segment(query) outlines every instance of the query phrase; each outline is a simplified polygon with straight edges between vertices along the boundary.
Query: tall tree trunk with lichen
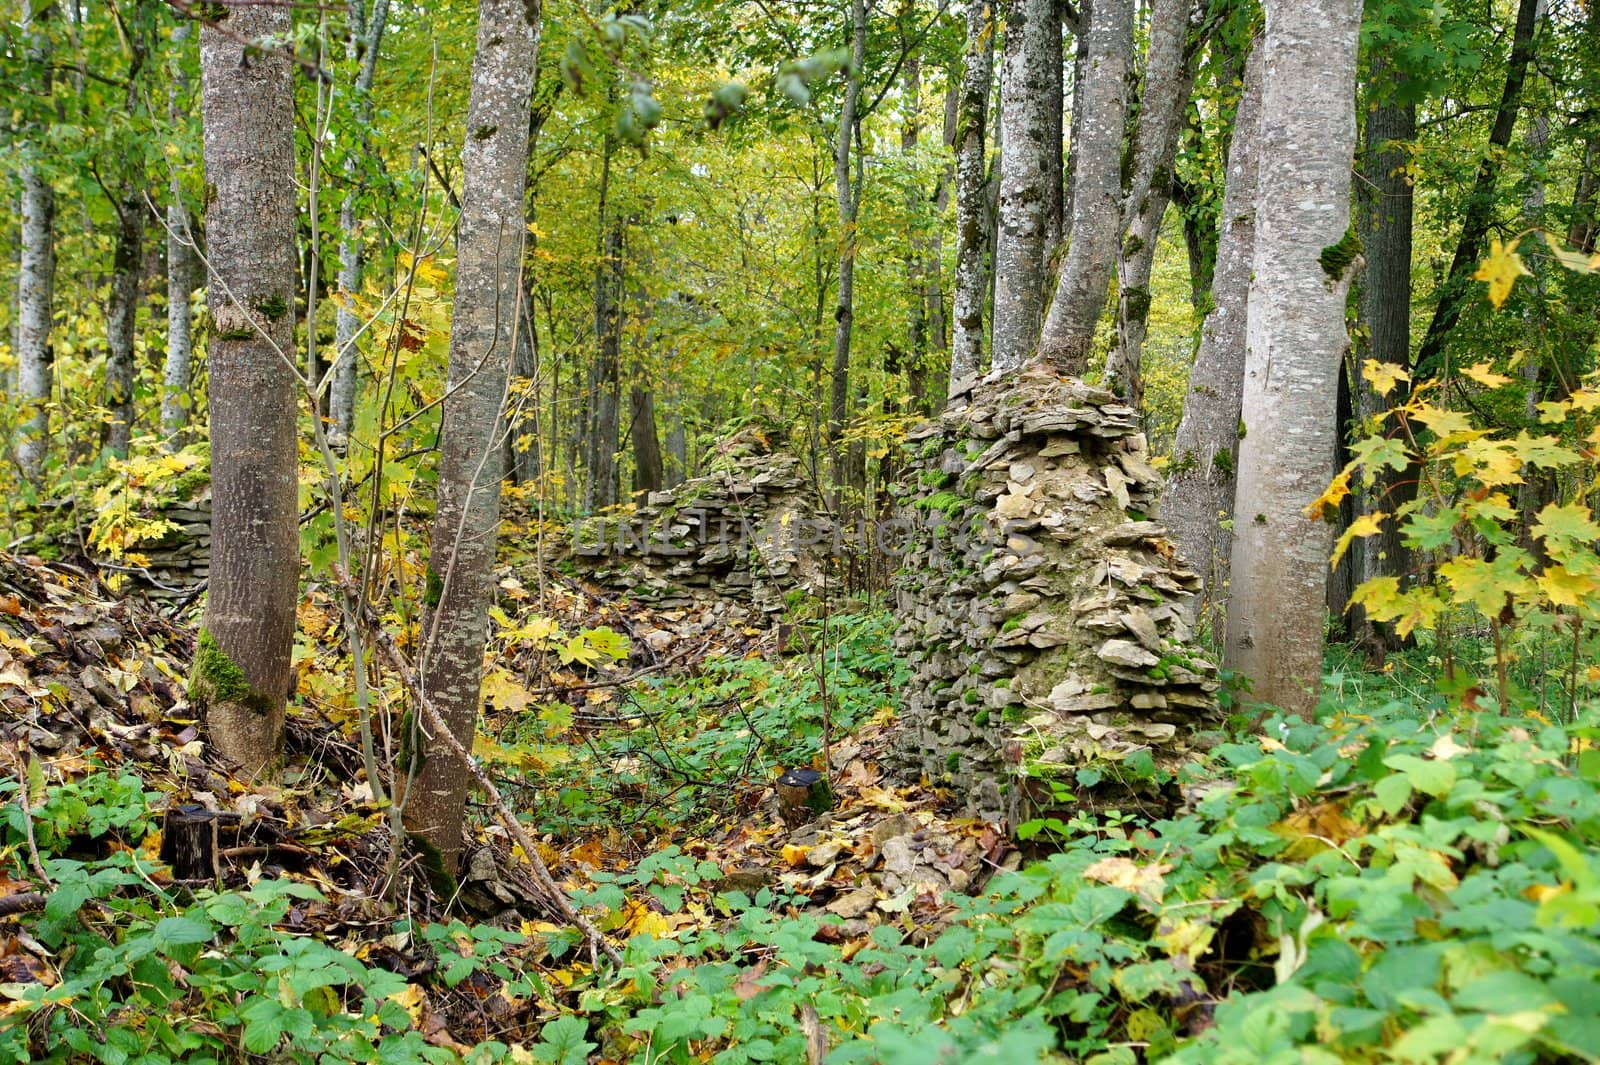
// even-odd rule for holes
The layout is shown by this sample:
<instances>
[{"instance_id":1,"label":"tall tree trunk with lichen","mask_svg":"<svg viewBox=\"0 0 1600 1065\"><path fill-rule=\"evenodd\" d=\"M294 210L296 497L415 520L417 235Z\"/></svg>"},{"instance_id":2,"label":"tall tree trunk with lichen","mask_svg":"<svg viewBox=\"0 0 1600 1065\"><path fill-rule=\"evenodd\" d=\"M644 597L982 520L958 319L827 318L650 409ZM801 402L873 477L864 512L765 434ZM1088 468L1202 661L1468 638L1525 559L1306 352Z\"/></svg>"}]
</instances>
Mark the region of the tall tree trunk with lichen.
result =
<instances>
[{"instance_id":1,"label":"tall tree trunk with lichen","mask_svg":"<svg viewBox=\"0 0 1600 1065\"><path fill-rule=\"evenodd\" d=\"M207 221L213 337L208 350L210 429L212 449L212 565L200 647L189 691L203 707L213 744L252 778L267 775L281 760L299 577L297 479L297 378L294 359L296 256L296 215L292 60L280 46L259 43L288 38L292 13L285 7L227 0L215 8L221 19L203 25L200 34L205 168L210 190Z\"/></svg>"},{"instance_id":2,"label":"tall tree trunk with lichen","mask_svg":"<svg viewBox=\"0 0 1600 1065\"><path fill-rule=\"evenodd\" d=\"M1054 0L1008 0L1005 6L1005 37L1001 81L1000 191L994 273L992 369L1001 372L1014 370L1028 361L1038 340L1043 306L1046 244L1048 236L1050 195L1046 185L1048 171L1049 93L1052 84L1051 63L1060 64L1059 28Z\"/></svg>"},{"instance_id":3,"label":"tall tree trunk with lichen","mask_svg":"<svg viewBox=\"0 0 1600 1065\"><path fill-rule=\"evenodd\" d=\"M53 362L51 342L55 264L54 239L54 189L38 164L39 144L24 144L20 150L21 214L21 247L18 282L18 316L17 339L18 381L22 418L16 449L19 464L26 477L40 476L49 438L49 405L53 387ZM48 100L52 90L50 41L45 21L53 9L47 5L36 10L32 0L21 0L27 59L42 100ZM24 134L37 137L43 126L32 122Z\"/></svg>"},{"instance_id":4,"label":"tall tree trunk with lichen","mask_svg":"<svg viewBox=\"0 0 1600 1065\"><path fill-rule=\"evenodd\" d=\"M452 317L447 398L444 402L437 503L430 548L430 601L422 623L421 675L425 689L461 744L471 750L476 723L497 536L501 471L499 436L513 350L526 220L528 117L540 22L539 4L522 0L480 0L476 55L473 62L463 158L462 207L459 226L456 297ZM441 749L424 751L422 763L404 797L406 827L426 843L445 872L454 871L460 857L469 777L466 769Z\"/></svg>"},{"instance_id":5,"label":"tall tree trunk with lichen","mask_svg":"<svg viewBox=\"0 0 1600 1065\"><path fill-rule=\"evenodd\" d=\"M1344 310L1358 247L1350 223L1349 199L1355 140L1354 93L1362 0L1267 0L1257 227L1249 295L1243 410L1227 625L1226 662L1253 681L1252 700L1310 717L1320 691L1330 526L1306 510L1331 479L1337 381L1349 339Z\"/></svg>"},{"instance_id":6,"label":"tall tree trunk with lichen","mask_svg":"<svg viewBox=\"0 0 1600 1065\"><path fill-rule=\"evenodd\" d=\"M1094 0L1086 29L1088 53L1084 81L1074 89L1075 128L1080 141L1075 148L1070 243L1040 339L1038 354L1062 371L1076 376L1084 373L1116 259L1121 230L1121 159L1127 112L1128 76L1133 50L1133 0Z\"/></svg>"},{"instance_id":7,"label":"tall tree trunk with lichen","mask_svg":"<svg viewBox=\"0 0 1600 1065\"><path fill-rule=\"evenodd\" d=\"M1214 302L1203 323L1160 507L1160 518L1182 556L1204 579L1209 626L1220 639L1221 606L1225 598L1231 547L1231 530L1245 358L1249 285L1254 253L1257 176L1260 145L1261 101L1264 52L1258 45L1247 62L1227 162L1219 242L1213 279Z\"/></svg>"},{"instance_id":8,"label":"tall tree trunk with lichen","mask_svg":"<svg viewBox=\"0 0 1600 1065\"><path fill-rule=\"evenodd\" d=\"M1150 305L1150 278L1163 219L1170 200L1173 170L1184 105L1190 94L1194 69L1186 56L1189 0L1154 0L1150 14L1149 42L1137 130L1133 142L1133 171L1123 209L1123 236L1117 256L1118 312L1117 331L1106 369L1107 385L1125 396L1135 409L1143 406L1142 358Z\"/></svg>"},{"instance_id":9,"label":"tall tree trunk with lichen","mask_svg":"<svg viewBox=\"0 0 1600 1065\"><path fill-rule=\"evenodd\" d=\"M993 70L993 9L989 0L968 0L965 64L960 86L956 128L956 265L952 308L953 328L951 347L950 381L952 388L976 374L983 364L984 308L987 296L987 275L984 266L987 243L986 208L987 180L985 143Z\"/></svg>"},{"instance_id":10,"label":"tall tree trunk with lichen","mask_svg":"<svg viewBox=\"0 0 1600 1065\"><path fill-rule=\"evenodd\" d=\"M167 304L167 342L160 407L160 427L164 445L169 448L182 447L190 413L193 358L193 337L190 299L195 283L196 255L193 247L194 231L189 212L183 201L181 180L175 170L169 184L169 202L166 208ZM169 120L176 126L184 110L189 86L180 55L174 60L175 71L168 111ZM172 41L175 49L183 49L189 40L190 26L186 23L174 28Z\"/></svg>"}]
</instances>

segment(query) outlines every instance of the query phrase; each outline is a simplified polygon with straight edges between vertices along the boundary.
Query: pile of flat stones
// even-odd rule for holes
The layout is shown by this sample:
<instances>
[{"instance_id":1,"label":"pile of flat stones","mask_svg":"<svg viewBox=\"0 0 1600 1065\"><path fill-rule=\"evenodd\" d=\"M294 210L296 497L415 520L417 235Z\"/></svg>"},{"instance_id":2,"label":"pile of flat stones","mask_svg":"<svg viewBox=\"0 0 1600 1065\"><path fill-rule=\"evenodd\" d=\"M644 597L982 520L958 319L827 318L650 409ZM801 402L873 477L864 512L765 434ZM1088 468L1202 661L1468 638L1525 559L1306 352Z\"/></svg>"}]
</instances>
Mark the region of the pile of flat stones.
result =
<instances>
[{"instance_id":1,"label":"pile of flat stones","mask_svg":"<svg viewBox=\"0 0 1600 1065\"><path fill-rule=\"evenodd\" d=\"M904 768L958 789L975 815L1012 822L1050 804L1051 782L1120 777L1139 751L1160 767L1183 759L1196 726L1215 713L1216 670L1196 643L1189 622L1200 583L1152 519L1162 480L1150 462L1136 412L1111 393L1037 365L998 379L976 382L954 397L942 417L911 432L899 504L908 535L895 592L901 623L895 642L914 673L902 704L897 756Z\"/></svg>"},{"instance_id":2,"label":"pile of flat stones","mask_svg":"<svg viewBox=\"0 0 1600 1065\"><path fill-rule=\"evenodd\" d=\"M815 489L795 456L784 454L736 455L710 472L665 491L651 493L631 514L586 518L573 525L571 553L576 563L595 581L659 608L701 606L709 602L740 604L740 615L777 613L784 609L786 594L796 589L809 589L820 581L830 525L815 519Z\"/></svg>"},{"instance_id":3,"label":"pile of flat stones","mask_svg":"<svg viewBox=\"0 0 1600 1065\"><path fill-rule=\"evenodd\" d=\"M95 559L109 570L126 572L133 587L152 599L173 600L190 598L208 578L211 558L211 493L208 485L189 499L164 506L154 517L165 518L172 526L160 539L152 543L141 543L132 549L146 561L136 567L114 559Z\"/></svg>"}]
</instances>

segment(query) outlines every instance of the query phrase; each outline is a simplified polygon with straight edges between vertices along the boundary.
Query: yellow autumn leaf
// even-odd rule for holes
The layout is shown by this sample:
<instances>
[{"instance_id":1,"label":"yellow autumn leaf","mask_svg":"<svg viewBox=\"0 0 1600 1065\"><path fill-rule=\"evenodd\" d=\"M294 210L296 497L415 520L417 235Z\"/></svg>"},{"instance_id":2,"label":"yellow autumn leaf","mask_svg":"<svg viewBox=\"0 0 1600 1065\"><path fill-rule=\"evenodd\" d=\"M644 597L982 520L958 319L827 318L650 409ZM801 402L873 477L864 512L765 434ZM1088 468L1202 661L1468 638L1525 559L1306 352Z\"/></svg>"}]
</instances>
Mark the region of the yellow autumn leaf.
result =
<instances>
[{"instance_id":1,"label":"yellow autumn leaf","mask_svg":"<svg viewBox=\"0 0 1600 1065\"><path fill-rule=\"evenodd\" d=\"M1386 516L1382 511L1367 515L1362 515L1352 521L1346 531L1339 537L1330 561L1330 568L1336 568L1350 546L1354 539L1377 535L1382 529L1381 521Z\"/></svg>"},{"instance_id":2,"label":"yellow autumn leaf","mask_svg":"<svg viewBox=\"0 0 1600 1065\"><path fill-rule=\"evenodd\" d=\"M1372 387L1374 392L1381 396L1387 396L1394 388L1399 381L1411 381L1410 374L1403 367L1388 363L1381 363L1372 359L1366 359L1362 366L1362 376Z\"/></svg>"},{"instance_id":3,"label":"yellow autumn leaf","mask_svg":"<svg viewBox=\"0 0 1600 1065\"><path fill-rule=\"evenodd\" d=\"M1498 310L1508 298L1517 277L1526 276L1529 272L1516 250L1518 242L1516 238L1504 245L1497 239L1491 238L1491 246L1489 254L1482 262L1473 276L1473 280L1485 281L1488 285L1487 296L1493 306Z\"/></svg>"},{"instance_id":4,"label":"yellow autumn leaf","mask_svg":"<svg viewBox=\"0 0 1600 1065\"><path fill-rule=\"evenodd\" d=\"M1566 269L1582 273L1591 273L1600 268L1600 254L1591 256L1563 245L1553 234L1546 232L1543 236L1553 255Z\"/></svg>"},{"instance_id":5,"label":"yellow autumn leaf","mask_svg":"<svg viewBox=\"0 0 1600 1065\"><path fill-rule=\"evenodd\" d=\"M784 844L781 852L783 861L793 867L798 867L804 864L809 853L809 848L801 845L791 844Z\"/></svg>"},{"instance_id":6,"label":"yellow autumn leaf","mask_svg":"<svg viewBox=\"0 0 1600 1065\"><path fill-rule=\"evenodd\" d=\"M419 1023L422 1008L425 1002L425 994L421 986L408 983L405 988L387 996L388 1000L399 1004L405 1009L413 1024Z\"/></svg>"},{"instance_id":7,"label":"yellow autumn leaf","mask_svg":"<svg viewBox=\"0 0 1600 1065\"><path fill-rule=\"evenodd\" d=\"M1463 375L1489 388L1498 388L1511 382L1512 378L1493 371L1490 362L1483 361L1461 370Z\"/></svg>"},{"instance_id":8,"label":"yellow autumn leaf","mask_svg":"<svg viewBox=\"0 0 1600 1065\"><path fill-rule=\"evenodd\" d=\"M1425 426L1443 441L1457 437L1468 439L1475 435L1484 435L1482 431L1474 430L1468 417L1463 413L1440 408L1432 405L1421 405L1409 413L1411 417Z\"/></svg>"},{"instance_id":9,"label":"yellow autumn leaf","mask_svg":"<svg viewBox=\"0 0 1600 1065\"><path fill-rule=\"evenodd\" d=\"M1523 483L1520 473L1522 458L1509 442L1479 438L1466 442L1455 455L1454 469L1457 476L1471 475L1488 487Z\"/></svg>"},{"instance_id":10,"label":"yellow autumn leaf","mask_svg":"<svg viewBox=\"0 0 1600 1065\"><path fill-rule=\"evenodd\" d=\"M1324 493L1305 508L1305 515L1312 520L1332 520L1336 517L1340 504L1350 493L1350 473L1346 469L1335 476Z\"/></svg>"},{"instance_id":11,"label":"yellow autumn leaf","mask_svg":"<svg viewBox=\"0 0 1600 1065\"><path fill-rule=\"evenodd\" d=\"M1551 564L1535 579L1552 605L1575 607L1595 592L1597 585L1593 578L1570 570L1561 565Z\"/></svg>"}]
</instances>

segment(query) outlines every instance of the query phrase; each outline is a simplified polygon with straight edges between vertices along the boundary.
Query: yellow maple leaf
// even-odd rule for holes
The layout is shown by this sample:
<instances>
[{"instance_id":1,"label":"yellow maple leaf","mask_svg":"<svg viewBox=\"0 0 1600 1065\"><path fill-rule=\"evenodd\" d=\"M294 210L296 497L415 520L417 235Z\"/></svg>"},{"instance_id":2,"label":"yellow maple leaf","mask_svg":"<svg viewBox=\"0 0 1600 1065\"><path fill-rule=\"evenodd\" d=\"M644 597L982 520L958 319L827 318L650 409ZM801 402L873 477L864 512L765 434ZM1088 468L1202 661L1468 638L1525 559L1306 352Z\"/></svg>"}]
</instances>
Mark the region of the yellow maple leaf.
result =
<instances>
[{"instance_id":1,"label":"yellow maple leaf","mask_svg":"<svg viewBox=\"0 0 1600 1065\"><path fill-rule=\"evenodd\" d=\"M1596 590L1596 582L1588 576L1574 572L1561 565L1551 563L1536 579L1540 587L1553 605L1575 607Z\"/></svg>"},{"instance_id":2,"label":"yellow maple leaf","mask_svg":"<svg viewBox=\"0 0 1600 1065\"><path fill-rule=\"evenodd\" d=\"M1381 363L1372 359L1368 359L1363 362L1361 374L1379 396L1386 396L1401 381L1409 382L1412 378L1405 369L1395 364Z\"/></svg>"},{"instance_id":3,"label":"yellow maple leaf","mask_svg":"<svg viewBox=\"0 0 1600 1065\"><path fill-rule=\"evenodd\" d=\"M1336 518L1340 504L1350 493L1350 472L1346 469L1335 476L1324 493L1306 507L1304 513L1310 520L1324 520L1331 521Z\"/></svg>"},{"instance_id":4,"label":"yellow maple leaf","mask_svg":"<svg viewBox=\"0 0 1600 1065\"><path fill-rule=\"evenodd\" d=\"M1472 280L1486 281L1488 286L1487 295L1494 308L1499 309L1508 297L1517 277L1529 275L1529 271L1516 251L1518 240L1514 239L1504 246L1498 239L1491 238L1490 254L1482 261Z\"/></svg>"},{"instance_id":5,"label":"yellow maple leaf","mask_svg":"<svg viewBox=\"0 0 1600 1065\"><path fill-rule=\"evenodd\" d=\"M1354 539L1377 535L1382 529L1381 520L1386 516L1382 511L1367 515L1363 515L1356 518L1338 540L1330 561L1330 568L1336 568Z\"/></svg>"},{"instance_id":6,"label":"yellow maple leaf","mask_svg":"<svg viewBox=\"0 0 1600 1065\"><path fill-rule=\"evenodd\" d=\"M1511 382L1512 378L1493 371L1491 365L1488 361L1483 361L1461 370L1463 375L1489 388L1497 388Z\"/></svg>"}]
</instances>

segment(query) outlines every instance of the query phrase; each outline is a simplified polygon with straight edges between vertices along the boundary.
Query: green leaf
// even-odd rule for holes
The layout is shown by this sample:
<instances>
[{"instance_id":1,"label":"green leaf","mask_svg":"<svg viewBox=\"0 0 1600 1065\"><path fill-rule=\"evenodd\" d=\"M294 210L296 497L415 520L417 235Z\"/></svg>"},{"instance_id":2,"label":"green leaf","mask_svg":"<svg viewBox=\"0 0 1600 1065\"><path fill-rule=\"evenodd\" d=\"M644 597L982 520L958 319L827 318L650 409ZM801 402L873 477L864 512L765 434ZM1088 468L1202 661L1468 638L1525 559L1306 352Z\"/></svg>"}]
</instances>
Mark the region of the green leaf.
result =
<instances>
[{"instance_id":1,"label":"green leaf","mask_svg":"<svg viewBox=\"0 0 1600 1065\"><path fill-rule=\"evenodd\" d=\"M1456 771L1452 763L1445 761L1432 761L1423 759L1414 755L1398 754L1385 759L1385 765L1404 774L1405 778L1413 789L1435 797L1441 797L1448 793L1456 781Z\"/></svg>"}]
</instances>

